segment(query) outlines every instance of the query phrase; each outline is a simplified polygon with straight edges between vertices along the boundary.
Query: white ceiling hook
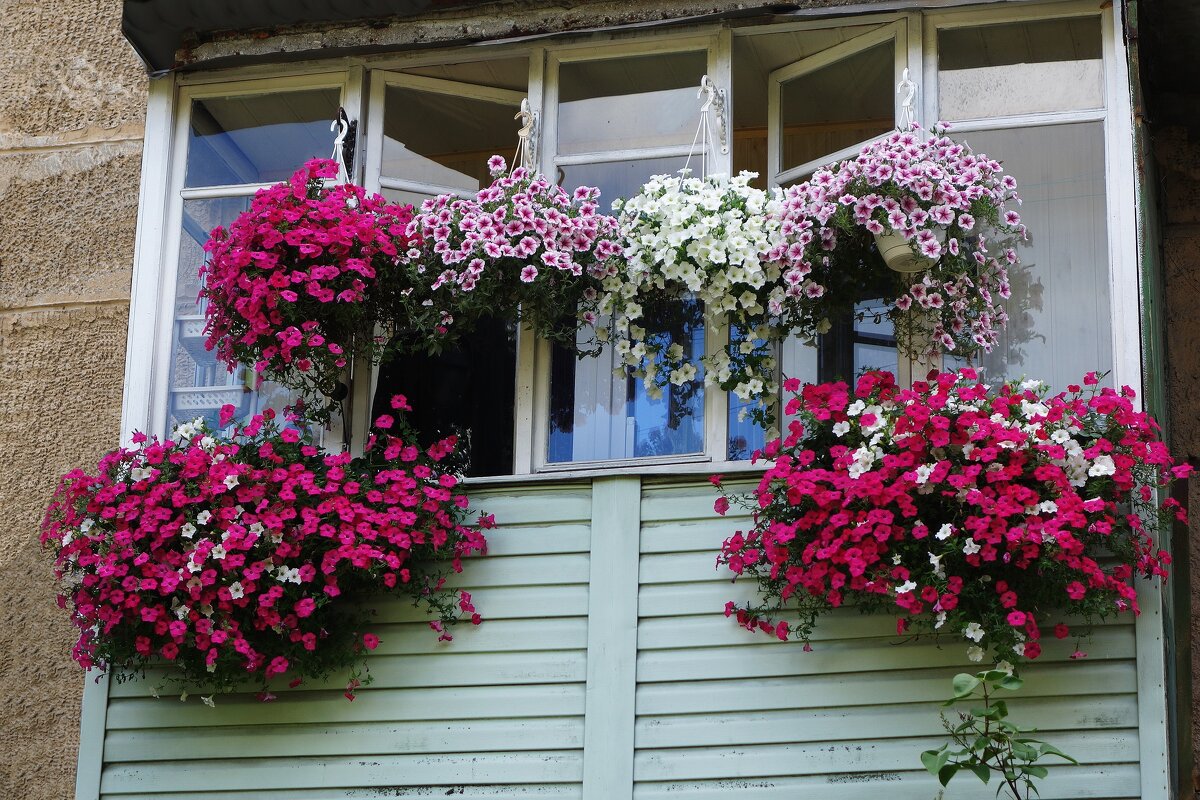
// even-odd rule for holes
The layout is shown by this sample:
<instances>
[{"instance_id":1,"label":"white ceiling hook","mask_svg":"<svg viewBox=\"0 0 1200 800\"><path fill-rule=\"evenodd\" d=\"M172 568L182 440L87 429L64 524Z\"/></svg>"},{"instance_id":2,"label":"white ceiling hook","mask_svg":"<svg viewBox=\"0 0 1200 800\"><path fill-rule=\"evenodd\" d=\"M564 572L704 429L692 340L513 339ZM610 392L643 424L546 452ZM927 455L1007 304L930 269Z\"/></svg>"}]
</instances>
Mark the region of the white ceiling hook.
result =
<instances>
[{"instance_id":1,"label":"white ceiling hook","mask_svg":"<svg viewBox=\"0 0 1200 800\"><path fill-rule=\"evenodd\" d=\"M514 119L520 120L522 124L518 131L518 147L514 155L512 168L522 167L528 172L532 174L534 170L536 143L537 113L531 110L528 97L522 99L519 111L514 115Z\"/></svg>"},{"instance_id":2,"label":"white ceiling hook","mask_svg":"<svg viewBox=\"0 0 1200 800\"><path fill-rule=\"evenodd\" d=\"M903 68L901 79L897 86L896 92L901 98L901 106L897 124L899 130L910 130L917 122L915 110L915 99L917 92L917 85L909 78L909 68Z\"/></svg>"},{"instance_id":3,"label":"white ceiling hook","mask_svg":"<svg viewBox=\"0 0 1200 800\"><path fill-rule=\"evenodd\" d=\"M337 183L342 184L350 183L344 153L344 143L350 131L349 120L344 109L339 108L337 117L332 121L330 130L336 133L331 157L338 165Z\"/></svg>"}]
</instances>

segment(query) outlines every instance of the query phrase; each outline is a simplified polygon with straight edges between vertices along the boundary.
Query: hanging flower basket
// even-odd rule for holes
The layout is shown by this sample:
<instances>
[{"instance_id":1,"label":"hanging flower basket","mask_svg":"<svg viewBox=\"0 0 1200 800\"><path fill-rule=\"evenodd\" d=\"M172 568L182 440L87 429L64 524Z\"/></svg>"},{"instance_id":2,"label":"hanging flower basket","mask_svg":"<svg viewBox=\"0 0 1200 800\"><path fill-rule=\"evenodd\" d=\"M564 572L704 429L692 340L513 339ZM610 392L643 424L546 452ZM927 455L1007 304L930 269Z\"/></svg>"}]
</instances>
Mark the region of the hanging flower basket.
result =
<instances>
[{"instance_id":1,"label":"hanging flower basket","mask_svg":"<svg viewBox=\"0 0 1200 800\"><path fill-rule=\"evenodd\" d=\"M765 341L777 335L771 319L781 312L784 293L778 260L766 256L779 236L779 221L768 194L749 185L755 173L744 172L733 178L720 174L702 178L664 175L653 176L637 196L614 204L625 240L624 262L605 279L599 312L612 318L598 330L602 340L610 340L632 373L643 379L654 397L667 385L683 386L696 378L702 368L708 383L717 383L747 398L763 394L774 382L774 358ZM687 335L659 330L665 307L685 296L699 301L711 324L720 319L740 332L743 344L692 359Z\"/></svg>"},{"instance_id":2,"label":"hanging flower basket","mask_svg":"<svg viewBox=\"0 0 1200 800\"><path fill-rule=\"evenodd\" d=\"M610 260L620 252L614 219L599 212L599 190L583 186L569 193L546 178L518 167L509 174L503 157L492 156L488 163L494 182L470 200L447 194L425 201L406 233L422 243L419 255L414 252L415 271L423 275L423 292L415 295L405 287L391 293L388 324L404 338L407 346L436 350L471 329L482 316L497 317L526 324L540 337L575 345L579 324L595 322L594 310L600 279L611 270ZM564 319L577 319L574 324L564 324Z\"/></svg>"},{"instance_id":3,"label":"hanging flower basket","mask_svg":"<svg viewBox=\"0 0 1200 800\"><path fill-rule=\"evenodd\" d=\"M231 367L244 363L264 377L305 392L312 399L336 394L341 372L354 357L378 357L374 326L379 316L379 285L385 280L393 292L398 284L412 285L407 264L411 238L404 232L412 216L410 207L395 205L354 185L326 186L337 173L336 161L312 159L288 181L257 192L250 207L226 229L217 227L204 247L209 256L201 271L208 338L205 346ZM327 401L316 400L309 408L319 416L327 409Z\"/></svg>"},{"instance_id":4,"label":"hanging flower basket","mask_svg":"<svg viewBox=\"0 0 1200 800\"><path fill-rule=\"evenodd\" d=\"M1011 294L1008 271L1020 262L1014 245L1028 236L1013 205L1020 203L1014 178L1004 173L999 162L947 137L941 123L928 133L920 128L895 132L864 147L858 155L816 172L810 180L785 190L781 210L786 277L804 276L824 286L831 297L828 309L845 315L865 285L875 287L888 307L886 316L894 324L898 348L908 356L935 358L947 353L964 358L994 349L1008 318L1004 302ZM797 316L793 332L807 339L818 332L822 320L811 314Z\"/></svg>"},{"instance_id":5,"label":"hanging flower basket","mask_svg":"<svg viewBox=\"0 0 1200 800\"><path fill-rule=\"evenodd\" d=\"M990 389L966 368L900 390L889 373L867 373L852 390L844 383L803 386L791 380L788 414L799 414L787 438L770 442L764 453L773 462L750 498L721 497L716 508L723 514L731 501L745 503L754 512L754 525L726 540L719 559L735 576L755 579L762 592L761 603L726 607L746 627L807 642L819 616L850 601L866 612L896 613L899 634L931 634L963 645L971 661L1037 659L1045 630L1061 640L1072 634L1068 619L1100 620L1122 611L1138 612L1133 576L1166 579L1169 554L1155 548L1154 538L1181 510L1172 498L1155 505L1156 494L1191 470L1172 461L1152 419L1133 409L1133 390L1096 389L1096 375L1052 398L1036 380Z\"/></svg>"},{"instance_id":6,"label":"hanging flower basket","mask_svg":"<svg viewBox=\"0 0 1200 800\"><path fill-rule=\"evenodd\" d=\"M133 447L106 454L94 475L78 469L63 477L42 523L41 541L54 552L62 598L81 634L72 654L81 666L112 670L119 681L153 666L170 665L165 679L189 688L225 692L256 682L265 690L271 678L287 674L296 682L350 672L349 695L359 683L363 654L379 643L368 629L371 612L362 605L381 593L407 597L432 612L431 626L443 637L461 613L479 622L469 595L444 588L445 574L460 570L460 559L487 548L481 529L493 525L489 516L472 525L464 523L468 502L456 478L439 467L456 449L453 438L437 443L424 452L389 434L394 419L381 416L378 433L364 458L323 454L292 427L279 427L268 412L227 437L209 430L202 420L180 426L168 442L135 434ZM222 408L222 425L231 421L233 406Z\"/></svg>"}]
</instances>

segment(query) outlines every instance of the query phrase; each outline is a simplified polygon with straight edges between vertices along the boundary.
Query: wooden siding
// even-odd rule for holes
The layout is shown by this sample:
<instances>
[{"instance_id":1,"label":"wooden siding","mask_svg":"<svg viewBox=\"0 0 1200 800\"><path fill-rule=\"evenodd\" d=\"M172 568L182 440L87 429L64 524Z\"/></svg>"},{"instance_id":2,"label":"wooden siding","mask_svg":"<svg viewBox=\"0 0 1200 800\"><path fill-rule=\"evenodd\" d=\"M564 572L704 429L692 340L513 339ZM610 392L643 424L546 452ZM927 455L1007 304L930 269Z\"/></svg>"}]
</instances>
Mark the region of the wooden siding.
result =
<instances>
[{"instance_id":1,"label":"wooden siding","mask_svg":"<svg viewBox=\"0 0 1200 800\"><path fill-rule=\"evenodd\" d=\"M928 800L937 794L937 783L919 767L918 752L941 741L938 713L952 674L967 667L961 643L897 643L891 620L842 611L822 621L812 652L741 630L720 613L726 600L749 597L750 584L732 584L714 565L721 540L748 519L714 515L710 484L620 477L557 485L546 483L474 492L475 502L503 524L490 538L490 556L469 562L459 582L472 591L487 622L478 628L461 627L452 643L438 643L415 611L397 603L380 610L381 645L369 662L376 681L351 704L336 685L303 686L264 706L249 695L218 696L216 706L150 697L150 682L110 685L99 796L112 800L305 800L445 796L460 798L767 800L848 800L886 793L889 800ZM1140 790L1137 684L1134 628L1129 622L1097 629L1084 662L1070 663L1064 643L1050 641L1014 711L1083 763L1054 770L1043 785L1043 798L1135 798ZM946 799L992 797L994 790L960 777Z\"/></svg>"},{"instance_id":2,"label":"wooden siding","mask_svg":"<svg viewBox=\"0 0 1200 800\"><path fill-rule=\"evenodd\" d=\"M706 485L659 482L643 486L636 703L635 799L646 800L686 797L690 800L847 800L885 795L891 800L928 800L937 795L938 783L921 768L918 753L943 741L939 713L953 674L973 667L965 659L966 642L900 643L891 618L866 617L846 608L820 621L812 652L740 629L720 613L726 601L748 598L752 585L728 581L728 571L717 571L714 558L725 536L751 522L747 517L718 517L712 510L713 491ZM1127 623L1097 629L1084 662L1070 663L1068 643L1050 642L1035 669L1029 667L1030 689L1012 703L1014 716L1047 732L1049 739L1082 762L1081 766L1053 770L1042 789L1042 798L1127 798L1139 795L1139 745L1133 624ZM945 798L994 798L994 792L969 775L956 779Z\"/></svg>"}]
</instances>

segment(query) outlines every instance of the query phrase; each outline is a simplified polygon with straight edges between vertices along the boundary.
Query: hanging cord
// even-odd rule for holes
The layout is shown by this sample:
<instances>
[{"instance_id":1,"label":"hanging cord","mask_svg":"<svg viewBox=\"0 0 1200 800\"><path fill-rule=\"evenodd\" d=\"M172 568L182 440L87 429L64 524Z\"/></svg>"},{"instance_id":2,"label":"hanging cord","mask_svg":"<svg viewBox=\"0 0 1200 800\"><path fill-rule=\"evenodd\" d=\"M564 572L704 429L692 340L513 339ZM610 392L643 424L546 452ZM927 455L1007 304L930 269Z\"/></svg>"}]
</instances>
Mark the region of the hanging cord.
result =
<instances>
[{"instance_id":1,"label":"hanging cord","mask_svg":"<svg viewBox=\"0 0 1200 800\"><path fill-rule=\"evenodd\" d=\"M350 131L350 123L344 108L339 108L337 117L333 121L330 128L331 132L336 131L337 135L334 140L333 151L331 158L338 164L338 172L335 180L339 184L349 183L349 177L345 157L345 141Z\"/></svg>"},{"instance_id":2,"label":"hanging cord","mask_svg":"<svg viewBox=\"0 0 1200 800\"><path fill-rule=\"evenodd\" d=\"M708 75L704 75L701 80L697 98L705 98L700 110L700 120L685 165L680 171L685 177L689 169L691 159L699 142L701 146L701 178L707 177L707 170L709 151L711 144L711 128L709 120L709 112L714 104L722 105L717 86Z\"/></svg>"},{"instance_id":3,"label":"hanging cord","mask_svg":"<svg viewBox=\"0 0 1200 800\"><path fill-rule=\"evenodd\" d=\"M897 127L899 131L910 131L917 122L914 103L917 92L917 85L909 78L909 68L903 68L901 79L897 86L896 94L901 96L901 107Z\"/></svg>"},{"instance_id":4,"label":"hanging cord","mask_svg":"<svg viewBox=\"0 0 1200 800\"><path fill-rule=\"evenodd\" d=\"M522 124L518 131L518 143L509 173L519 167L524 168L528 174L534 175L536 117L536 113L531 110L528 97L522 99L519 112L514 115L514 119L519 119Z\"/></svg>"}]
</instances>

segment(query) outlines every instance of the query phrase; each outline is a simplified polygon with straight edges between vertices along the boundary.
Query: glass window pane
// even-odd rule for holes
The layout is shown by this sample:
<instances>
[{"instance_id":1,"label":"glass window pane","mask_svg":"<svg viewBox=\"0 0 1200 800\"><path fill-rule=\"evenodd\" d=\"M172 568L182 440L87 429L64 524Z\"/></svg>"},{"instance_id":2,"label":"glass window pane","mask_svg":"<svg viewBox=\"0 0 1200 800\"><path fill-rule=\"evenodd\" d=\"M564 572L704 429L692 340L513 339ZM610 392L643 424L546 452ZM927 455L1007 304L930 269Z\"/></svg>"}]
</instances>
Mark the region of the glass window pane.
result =
<instances>
[{"instance_id":1,"label":"glass window pane","mask_svg":"<svg viewBox=\"0 0 1200 800\"><path fill-rule=\"evenodd\" d=\"M895 43L892 39L782 83L781 88L781 165L784 170L808 163L887 132L894 128L895 80Z\"/></svg>"},{"instance_id":2,"label":"glass window pane","mask_svg":"<svg viewBox=\"0 0 1200 800\"><path fill-rule=\"evenodd\" d=\"M662 398L651 399L640 380L613 372L618 363L611 348L604 348L599 356L578 359L573 349L555 346L551 366L550 432L547 459L553 463L675 455L702 452L704 447L704 379L701 371L692 382L664 390ZM680 301L668 311L651 316L663 323L656 329L650 328L648 337L663 336L670 330L670 340L684 345L685 356L695 363L704 353L704 331L702 307L696 300ZM587 347L589 332L580 332L580 347Z\"/></svg>"},{"instance_id":3,"label":"glass window pane","mask_svg":"<svg viewBox=\"0 0 1200 800\"><path fill-rule=\"evenodd\" d=\"M390 399L396 394L404 394L413 408L407 419L419 433L423 447L452 434L458 435L469 459L468 476L512 474L516 357L516 326L494 318L482 318L470 333L435 355L420 353L394 357L381 364L371 418L391 412Z\"/></svg>"},{"instance_id":4,"label":"glass window pane","mask_svg":"<svg viewBox=\"0 0 1200 800\"><path fill-rule=\"evenodd\" d=\"M1109 284L1105 190L1105 157L1102 122L969 133L963 137L976 153L982 152L1003 162L1004 170L1015 177L1023 203L1019 208L1023 223L1028 226L1031 242L1018 250L1022 264L1009 272L1013 295L1006 303L1010 320L994 353L977 360L989 378L1038 378L1061 390L1090 370L1105 371L1112 368L1112 317Z\"/></svg>"},{"instance_id":5,"label":"glass window pane","mask_svg":"<svg viewBox=\"0 0 1200 800\"><path fill-rule=\"evenodd\" d=\"M691 144L698 124L700 103L697 92L701 78L707 71L707 53L703 51L564 63L559 69L558 152L563 154Z\"/></svg>"},{"instance_id":6,"label":"glass window pane","mask_svg":"<svg viewBox=\"0 0 1200 800\"><path fill-rule=\"evenodd\" d=\"M429 199L432 195L389 188L382 188L379 193L392 203L397 203L408 204L419 210L424 200Z\"/></svg>"},{"instance_id":7,"label":"glass window pane","mask_svg":"<svg viewBox=\"0 0 1200 800\"><path fill-rule=\"evenodd\" d=\"M197 300L200 289L199 269L204 262L203 245L212 229L218 225L226 226L240 213L249 207L250 197L227 198L185 201L183 205L183 223L175 297L172 355L170 370L167 426L169 431L174 425L200 417L206 418L213 429L218 429L219 409L226 403L236 406L236 419L245 419L269 407L279 411L293 400L289 391L273 383L265 382L252 392L255 375L251 371L248 383L246 367L238 367L232 372L217 360L214 352L205 349L205 306Z\"/></svg>"},{"instance_id":8,"label":"glass window pane","mask_svg":"<svg viewBox=\"0 0 1200 800\"><path fill-rule=\"evenodd\" d=\"M525 92L528 84L529 60L524 56L514 58L492 59L478 61L405 68L404 73L474 84L481 86L494 87Z\"/></svg>"},{"instance_id":9,"label":"glass window pane","mask_svg":"<svg viewBox=\"0 0 1200 800\"><path fill-rule=\"evenodd\" d=\"M186 187L273 182L284 180L311 158L331 155L334 136L329 127L339 108L340 88L197 99L192 102L185 183Z\"/></svg>"},{"instance_id":10,"label":"glass window pane","mask_svg":"<svg viewBox=\"0 0 1200 800\"><path fill-rule=\"evenodd\" d=\"M510 160L517 143L520 122L513 117L519 108L519 101L510 104L389 85L385 91L384 131L382 175L473 193L492 183L486 161L492 154L501 154Z\"/></svg>"},{"instance_id":11,"label":"glass window pane","mask_svg":"<svg viewBox=\"0 0 1200 800\"><path fill-rule=\"evenodd\" d=\"M1103 108L1102 40L1099 16L1036 21L978 27L945 29L938 31L938 94L940 119L959 120L1009 115Z\"/></svg>"},{"instance_id":12,"label":"glass window pane","mask_svg":"<svg viewBox=\"0 0 1200 800\"><path fill-rule=\"evenodd\" d=\"M611 208L611 202L619 198L627 199L637 194L649 178L657 174L674 174L685 165L686 157L663 158L575 165L559 167L559 184L571 190L582 185L599 188L601 208ZM698 174L698 158L692 160Z\"/></svg>"},{"instance_id":13,"label":"glass window pane","mask_svg":"<svg viewBox=\"0 0 1200 800\"><path fill-rule=\"evenodd\" d=\"M755 451L760 449L766 444L765 428L755 422L749 414L759 408L757 402L744 400L731 391L726 393L728 398L727 440L726 457L730 460L748 460ZM730 332L730 343L738 343L745 340L743 331L734 326ZM761 345L763 341L759 340L755 343Z\"/></svg>"}]
</instances>

